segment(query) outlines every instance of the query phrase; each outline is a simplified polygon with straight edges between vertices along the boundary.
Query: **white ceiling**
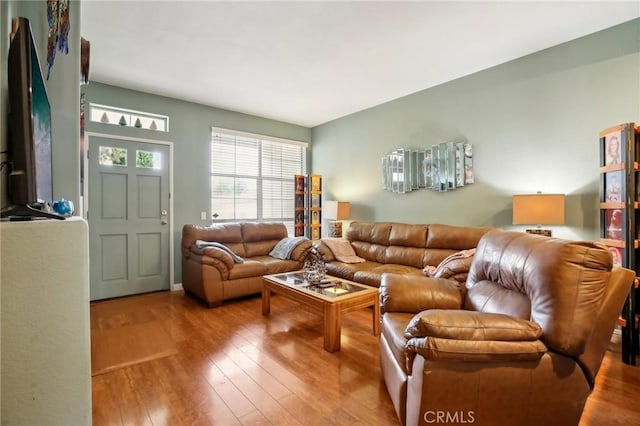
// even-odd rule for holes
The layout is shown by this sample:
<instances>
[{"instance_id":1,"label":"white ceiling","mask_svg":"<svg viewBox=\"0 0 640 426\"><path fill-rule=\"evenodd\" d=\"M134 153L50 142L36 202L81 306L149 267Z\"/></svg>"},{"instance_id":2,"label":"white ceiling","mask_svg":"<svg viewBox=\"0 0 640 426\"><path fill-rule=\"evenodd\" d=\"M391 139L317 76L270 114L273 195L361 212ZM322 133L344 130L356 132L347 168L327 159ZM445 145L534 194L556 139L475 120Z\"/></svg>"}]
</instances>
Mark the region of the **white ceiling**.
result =
<instances>
[{"instance_id":1,"label":"white ceiling","mask_svg":"<svg viewBox=\"0 0 640 426\"><path fill-rule=\"evenodd\" d=\"M129 1L125 2L86 0L81 3L81 35L91 42L91 80L311 127L493 66L632 19L640 16L640 1L442 1L403 2L393 1L365 2L360 1L306 2Z\"/></svg>"}]
</instances>

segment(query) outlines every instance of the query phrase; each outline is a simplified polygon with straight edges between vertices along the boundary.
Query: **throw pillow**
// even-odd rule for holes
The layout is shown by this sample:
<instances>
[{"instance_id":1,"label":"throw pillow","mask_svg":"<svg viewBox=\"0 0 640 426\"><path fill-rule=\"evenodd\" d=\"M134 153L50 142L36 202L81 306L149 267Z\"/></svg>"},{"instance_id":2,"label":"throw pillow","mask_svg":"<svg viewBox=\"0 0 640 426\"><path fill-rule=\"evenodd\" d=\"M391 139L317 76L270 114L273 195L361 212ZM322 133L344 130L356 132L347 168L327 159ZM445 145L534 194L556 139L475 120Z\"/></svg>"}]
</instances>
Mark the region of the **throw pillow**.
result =
<instances>
[{"instance_id":1,"label":"throw pillow","mask_svg":"<svg viewBox=\"0 0 640 426\"><path fill-rule=\"evenodd\" d=\"M332 252L336 260L345 263L362 263L366 261L364 258L357 256L351 244L348 240L339 238L325 238L321 241L327 245Z\"/></svg>"},{"instance_id":2,"label":"throw pillow","mask_svg":"<svg viewBox=\"0 0 640 426\"><path fill-rule=\"evenodd\" d=\"M475 248L467 250L463 250L452 254L448 256L436 266L427 265L423 270L423 274L428 277L445 278L450 278L455 275L460 274L466 274L470 268L475 252Z\"/></svg>"}]
</instances>

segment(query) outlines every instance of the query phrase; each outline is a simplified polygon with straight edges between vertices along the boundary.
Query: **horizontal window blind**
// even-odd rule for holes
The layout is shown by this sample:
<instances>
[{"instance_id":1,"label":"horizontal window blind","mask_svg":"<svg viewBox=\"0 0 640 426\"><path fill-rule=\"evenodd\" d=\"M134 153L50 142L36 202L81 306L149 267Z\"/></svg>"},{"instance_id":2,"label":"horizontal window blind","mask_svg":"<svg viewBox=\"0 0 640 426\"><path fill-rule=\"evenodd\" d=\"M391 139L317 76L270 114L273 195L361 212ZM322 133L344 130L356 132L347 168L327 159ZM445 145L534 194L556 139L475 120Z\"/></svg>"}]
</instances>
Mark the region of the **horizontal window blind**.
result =
<instances>
[{"instance_id":1,"label":"horizontal window blind","mask_svg":"<svg viewBox=\"0 0 640 426\"><path fill-rule=\"evenodd\" d=\"M294 196L294 174L306 174L306 143L216 128L212 128L211 145L211 209L215 221L273 221L285 223L290 234L293 235Z\"/></svg>"}]
</instances>

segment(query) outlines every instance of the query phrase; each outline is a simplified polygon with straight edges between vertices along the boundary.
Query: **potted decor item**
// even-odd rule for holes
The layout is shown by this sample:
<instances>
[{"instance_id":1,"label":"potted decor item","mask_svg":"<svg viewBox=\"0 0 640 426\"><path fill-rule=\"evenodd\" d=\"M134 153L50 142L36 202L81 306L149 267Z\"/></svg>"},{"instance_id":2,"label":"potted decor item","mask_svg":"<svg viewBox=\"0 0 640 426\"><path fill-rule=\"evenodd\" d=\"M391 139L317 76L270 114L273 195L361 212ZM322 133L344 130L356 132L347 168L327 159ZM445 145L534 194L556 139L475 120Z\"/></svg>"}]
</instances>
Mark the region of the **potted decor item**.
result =
<instances>
[{"instance_id":1,"label":"potted decor item","mask_svg":"<svg viewBox=\"0 0 640 426\"><path fill-rule=\"evenodd\" d=\"M303 276L305 280L311 284L315 285L319 284L323 280L326 273L326 266L321 255L316 247L312 247L312 248L307 255L304 261L303 268Z\"/></svg>"}]
</instances>

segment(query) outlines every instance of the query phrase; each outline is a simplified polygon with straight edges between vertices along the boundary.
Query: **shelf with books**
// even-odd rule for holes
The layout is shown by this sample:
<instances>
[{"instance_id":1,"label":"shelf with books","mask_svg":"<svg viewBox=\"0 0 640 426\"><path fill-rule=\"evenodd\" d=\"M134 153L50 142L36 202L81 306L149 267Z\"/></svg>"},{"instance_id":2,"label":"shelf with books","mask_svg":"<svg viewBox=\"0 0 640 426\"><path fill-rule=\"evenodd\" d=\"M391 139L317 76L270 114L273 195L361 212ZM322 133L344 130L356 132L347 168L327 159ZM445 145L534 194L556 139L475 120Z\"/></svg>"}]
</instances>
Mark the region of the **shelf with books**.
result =
<instances>
[{"instance_id":1,"label":"shelf with books","mask_svg":"<svg viewBox=\"0 0 640 426\"><path fill-rule=\"evenodd\" d=\"M622 266L637 272L640 267L640 148L640 128L636 128L634 123L624 123L599 132L600 161L600 242L607 246L612 255L614 266ZM622 329L622 361L635 366L640 348L640 331L637 325L640 312L638 308L638 289L634 285L630 291L618 324Z\"/></svg>"},{"instance_id":2,"label":"shelf with books","mask_svg":"<svg viewBox=\"0 0 640 426\"><path fill-rule=\"evenodd\" d=\"M313 240L317 240L321 238L322 202L322 179L321 175L315 174L309 175L295 175L295 186L294 203L295 215L294 228L295 236L305 236Z\"/></svg>"}]
</instances>

